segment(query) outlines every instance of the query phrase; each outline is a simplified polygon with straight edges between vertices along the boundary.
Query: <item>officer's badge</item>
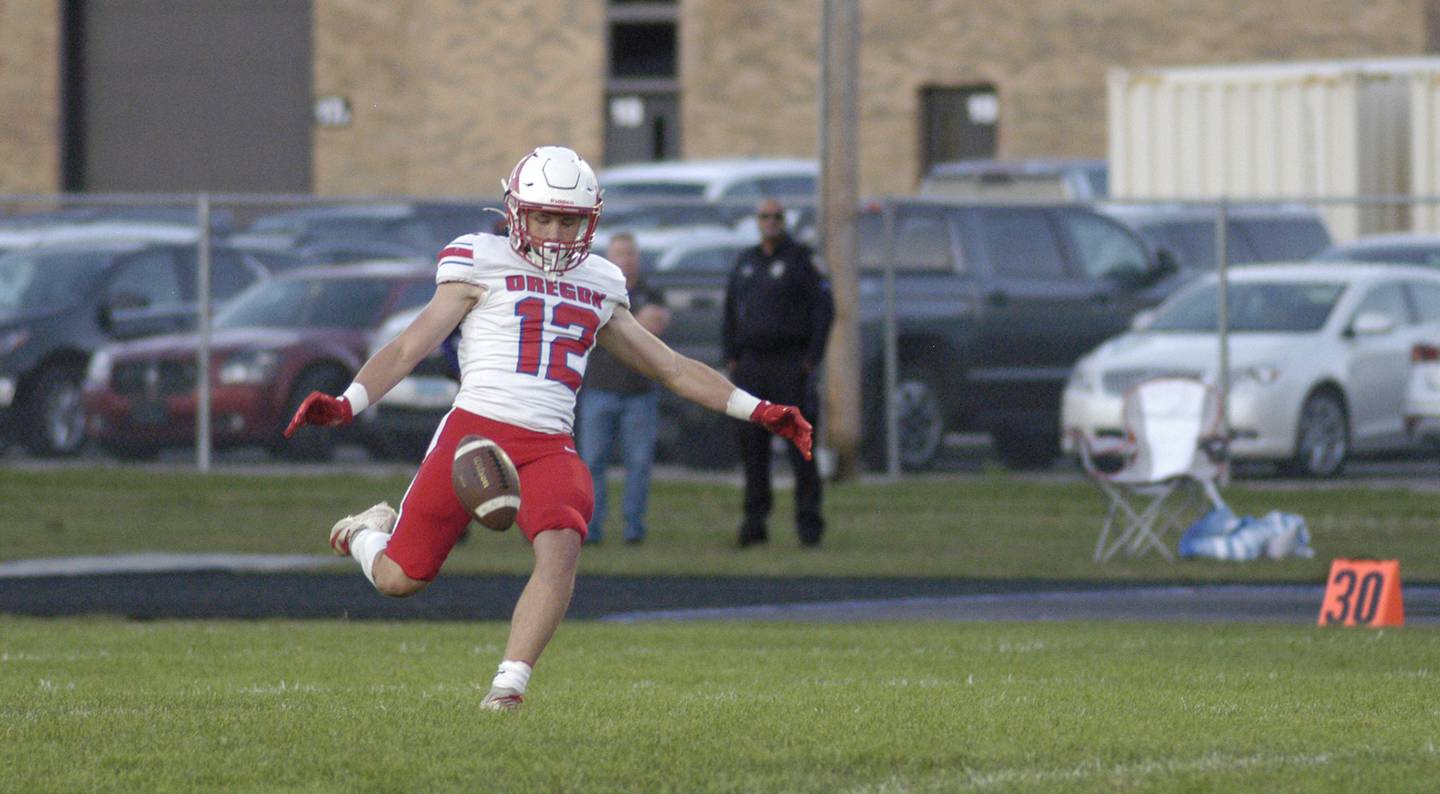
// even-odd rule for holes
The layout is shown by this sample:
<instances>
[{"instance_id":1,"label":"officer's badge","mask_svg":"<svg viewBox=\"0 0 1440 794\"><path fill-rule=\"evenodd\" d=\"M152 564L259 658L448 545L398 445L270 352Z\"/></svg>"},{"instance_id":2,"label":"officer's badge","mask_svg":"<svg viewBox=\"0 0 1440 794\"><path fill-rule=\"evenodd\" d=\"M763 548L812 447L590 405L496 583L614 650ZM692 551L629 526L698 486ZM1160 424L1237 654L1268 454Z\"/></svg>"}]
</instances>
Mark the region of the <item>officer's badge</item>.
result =
<instances>
[{"instance_id":1,"label":"officer's badge","mask_svg":"<svg viewBox=\"0 0 1440 794\"><path fill-rule=\"evenodd\" d=\"M786 267L786 263L782 260L775 260L770 267L770 274L772 278L779 279L783 277Z\"/></svg>"}]
</instances>

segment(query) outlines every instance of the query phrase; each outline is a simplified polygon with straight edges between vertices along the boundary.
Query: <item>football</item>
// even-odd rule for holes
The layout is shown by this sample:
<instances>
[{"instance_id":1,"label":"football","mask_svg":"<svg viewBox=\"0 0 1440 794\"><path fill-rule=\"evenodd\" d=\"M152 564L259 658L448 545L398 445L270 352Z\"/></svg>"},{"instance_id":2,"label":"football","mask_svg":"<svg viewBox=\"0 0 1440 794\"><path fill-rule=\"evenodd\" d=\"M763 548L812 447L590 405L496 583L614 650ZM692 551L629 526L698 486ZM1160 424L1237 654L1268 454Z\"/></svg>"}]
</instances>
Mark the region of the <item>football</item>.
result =
<instances>
[{"instance_id":1,"label":"football","mask_svg":"<svg viewBox=\"0 0 1440 794\"><path fill-rule=\"evenodd\" d=\"M478 522L494 531L504 531L514 523L521 503L520 483L517 470L507 453L494 441L477 435L463 437L456 448L452 469L452 484L457 497Z\"/></svg>"}]
</instances>

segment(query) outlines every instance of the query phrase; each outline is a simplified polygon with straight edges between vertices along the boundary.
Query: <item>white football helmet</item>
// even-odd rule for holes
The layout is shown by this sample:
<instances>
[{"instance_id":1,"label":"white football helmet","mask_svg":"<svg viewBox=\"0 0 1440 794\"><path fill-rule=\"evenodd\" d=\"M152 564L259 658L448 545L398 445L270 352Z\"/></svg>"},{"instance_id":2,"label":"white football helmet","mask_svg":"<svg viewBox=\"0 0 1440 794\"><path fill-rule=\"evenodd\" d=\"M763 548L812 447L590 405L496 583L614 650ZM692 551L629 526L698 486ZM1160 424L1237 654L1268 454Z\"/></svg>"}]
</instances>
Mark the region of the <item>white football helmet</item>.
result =
<instances>
[{"instance_id":1,"label":"white football helmet","mask_svg":"<svg viewBox=\"0 0 1440 794\"><path fill-rule=\"evenodd\" d=\"M598 181L591 167L573 149L557 146L542 146L521 159L503 183L503 202L509 230L510 245L522 258L549 274L563 273L579 265L590 252L603 202ZM528 227L529 214L534 211L583 216L583 225L573 240L543 240L533 235Z\"/></svg>"}]
</instances>

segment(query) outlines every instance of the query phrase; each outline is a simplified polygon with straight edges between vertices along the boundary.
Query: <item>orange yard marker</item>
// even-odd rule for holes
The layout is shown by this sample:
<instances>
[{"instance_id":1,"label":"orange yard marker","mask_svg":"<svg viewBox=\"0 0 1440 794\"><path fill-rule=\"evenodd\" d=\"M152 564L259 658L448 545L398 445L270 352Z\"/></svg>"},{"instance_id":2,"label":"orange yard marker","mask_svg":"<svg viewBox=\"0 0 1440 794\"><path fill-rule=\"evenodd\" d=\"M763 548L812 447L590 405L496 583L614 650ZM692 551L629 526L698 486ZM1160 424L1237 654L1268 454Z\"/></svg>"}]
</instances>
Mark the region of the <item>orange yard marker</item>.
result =
<instances>
[{"instance_id":1,"label":"orange yard marker","mask_svg":"<svg viewBox=\"0 0 1440 794\"><path fill-rule=\"evenodd\" d=\"M1319 626L1333 625L1378 627L1404 625L1404 613L1398 560L1357 560L1338 558L1333 561L1318 621Z\"/></svg>"}]
</instances>

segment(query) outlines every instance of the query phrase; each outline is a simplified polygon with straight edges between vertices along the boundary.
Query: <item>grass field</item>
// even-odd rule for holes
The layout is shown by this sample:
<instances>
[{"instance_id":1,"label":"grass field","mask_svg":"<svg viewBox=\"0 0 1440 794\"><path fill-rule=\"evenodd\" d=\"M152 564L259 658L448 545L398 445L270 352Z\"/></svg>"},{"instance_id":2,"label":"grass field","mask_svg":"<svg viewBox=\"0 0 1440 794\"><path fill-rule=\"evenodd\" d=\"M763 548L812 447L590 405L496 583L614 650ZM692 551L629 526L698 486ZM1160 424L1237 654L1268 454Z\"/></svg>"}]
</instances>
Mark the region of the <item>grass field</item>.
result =
<instances>
[{"instance_id":1,"label":"grass field","mask_svg":"<svg viewBox=\"0 0 1440 794\"><path fill-rule=\"evenodd\" d=\"M1320 630L1296 627L1063 624L753 625L749 624L565 625L533 682L525 709L511 715L477 711L505 633L502 624L197 623L0 619L0 787L8 791L317 791L734 792L1087 791L1140 790L1244 792L1424 791L1440 777L1440 708L1435 697L1440 635L1434 632Z\"/></svg>"},{"instance_id":2,"label":"grass field","mask_svg":"<svg viewBox=\"0 0 1440 794\"><path fill-rule=\"evenodd\" d=\"M892 484L848 484L830 488L825 498L830 530L821 551L800 550L791 525L789 493L780 492L770 547L739 552L732 547L740 509L740 490L727 484L667 482L654 485L648 542L638 549L613 543L620 531L612 525L610 544L585 550L581 573L604 574L888 576L1215 581L1324 581L1330 560L1338 555L1399 558L1406 581L1440 581L1440 543L1436 543L1440 493L1336 487L1308 492L1233 484L1225 494L1238 513L1258 515L1278 508L1306 518L1317 553L1315 559L1243 564L1200 562L1170 564L1157 557L1093 564L1090 553L1104 512L1100 495L1085 482L1038 482L999 474L948 480L915 480ZM385 499L397 504L408 482L408 476L373 477L351 474L297 476L162 474L131 469L4 471L0 479L0 555L12 559L143 550L327 554L326 533L336 519ZM446 565L446 572L528 573L531 555L516 531L499 536L477 528L474 541L458 547Z\"/></svg>"},{"instance_id":3,"label":"grass field","mask_svg":"<svg viewBox=\"0 0 1440 794\"><path fill-rule=\"evenodd\" d=\"M1322 630L1309 626L1084 623L1034 624L565 623L536 673L525 708L515 715L478 712L507 630L502 623L44 620L0 617L0 791L360 791L692 792L1207 791L1427 791L1440 776L1440 701L1435 698L1440 632L1429 630ZM1440 494L1339 487L1314 492L1234 485L1225 493L1239 513L1291 510L1308 519L1317 558L1240 564L1122 560L1101 567L1089 559L1104 504L1087 484L1039 482L1000 475L834 487L826 497L831 529L822 550L798 549L788 519L777 519L768 549L733 549L739 490L725 484L657 483L649 542L639 548L608 544L582 554L582 574L895 576L1157 581L1322 581L1334 556L1398 557L1407 583L1440 581L1435 525ZM149 550L321 554L335 517L402 494L407 477L160 474L126 469L0 472L0 539L5 559ZM447 572L528 572L530 555L519 535L478 532L447 563Z\"/></svg>"}]
</instances>

